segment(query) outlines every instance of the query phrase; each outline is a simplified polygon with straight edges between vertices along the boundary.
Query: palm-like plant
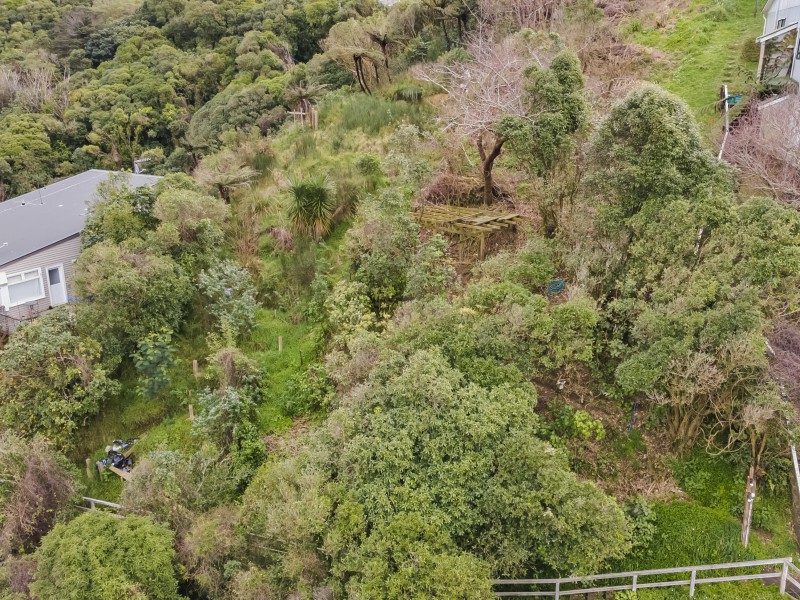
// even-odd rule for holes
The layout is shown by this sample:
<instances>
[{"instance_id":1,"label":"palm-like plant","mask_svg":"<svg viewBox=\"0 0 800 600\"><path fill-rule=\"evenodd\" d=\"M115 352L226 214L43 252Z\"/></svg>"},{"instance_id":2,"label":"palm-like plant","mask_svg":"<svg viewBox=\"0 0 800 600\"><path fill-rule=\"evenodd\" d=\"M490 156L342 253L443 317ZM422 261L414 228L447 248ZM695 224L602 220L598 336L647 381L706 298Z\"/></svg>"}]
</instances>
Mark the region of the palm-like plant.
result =
<instances>
[{"instance_id":1,"label":"palm-like plant","mask_svg":"<svg viewBox=\"0 0 800 600\"><path fill-rule=\"evenodd\" d=\"M258 176L258 172L246 164L244 160L231 150L226 149L203 158L195 171L195 176L202 186L212 189L217 190L226 203L230 203L231 194L238 189L249 186L252 181Z\"/></svg>"},{"instance_id":2,"label":"palm-like plant","mask_svg":"<svg viewBox=\"0 0 800 600\"><path fill-rule=\"evenodd\" d=\"M309 236L316 240L320 240L329 231L336 206L334 184L326 174L304 178L289 176L289 190L291 201L288 211L288 215L296 232Z\"/></svg>"}]
</instances>

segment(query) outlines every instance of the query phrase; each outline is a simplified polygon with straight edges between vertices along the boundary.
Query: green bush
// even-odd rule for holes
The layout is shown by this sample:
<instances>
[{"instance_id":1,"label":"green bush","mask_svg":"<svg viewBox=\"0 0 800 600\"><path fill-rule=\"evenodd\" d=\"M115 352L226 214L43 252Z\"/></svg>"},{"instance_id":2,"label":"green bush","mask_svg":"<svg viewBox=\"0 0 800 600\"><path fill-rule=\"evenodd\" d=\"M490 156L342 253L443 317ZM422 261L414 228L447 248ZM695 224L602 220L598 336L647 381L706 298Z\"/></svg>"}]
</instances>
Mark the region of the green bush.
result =
<instances>
[{"instance_id":1,"label":"green bush","mask_svg":"<svg viewBox=\"0 0 800 600\"><path fill-rule=\"evenodd\" d=\"M173 364L175 352L175 348L172 343L172 331L166 328L158 332L151 333L137 343L137 351L131 356L140 376L139 383L139 390L142 395L148 398L155 398L169 382L169 371Z\"/></svg>"},{"instance_id":2,"label":"green bush","mask_svg":"<svg viewBox=\"0 0 800 600\"><path fill-rule=\"evenodd\" d=\"M18 330L0 355L0 420L3 425L27 436L41 432L62 449L71 446L79 429L87 418L96 414L107 397L119 391L119 384L110 378L108 370L101 361L102 347L93 339L79 335L75 327L73 316L65 306L52 311Z\"/></svg>"},{"instance_id":3,"label":"green bush","mask_svg":"<svg viewBox=\"0 0 800 600\"><path fill-rule=\"evenodd\" d=\"M233 342L237 337L253 327L255 311L257 307L255 296L256 291L248 271L233 261L217 261L207 270L201 272L198 277L198 287L208 303L208 312L215 318L218 331L224 335L234 337L227 342Z\"/></svg>"},{"instance_id":4,"label":"green bush","mask_svg":"<svg viewBox=\"0 0 800 600\"><path fill-rule=\"evenodd\" d=\"M287 414L294 416L311 414L322 410L326 410L334 397L334 388L323 365L310 365L306 371L296 374L289 382L287 389L283 395L282 402Z\"/></svg>"},{"instance_id":5,"label":"green bush","mask_svg":"<svg viewBox=\"0 0 800 600\"><path fill-rule=\"evenodd\" d=\"M173 533L145 517L129 515L124 519L100 511L91 511L66 524L57 525L44 539L36 554L37 564L35 581L30 588L38 598L79 598L87 600L114 600L121 598L163 600L179 600Z\"/></svg>"},{"instance_id":6,"label":"green bush","mask_svg":"<svg viewBox=\"0 0 800 600\"><path fill-rule=\"evenodd\" d=\"M674 467L675 476L681 488L693 499L705 506L730 513L741 512L741 504L742 496L745 485L746 471L741 467L737 467L723 457L712 457L703 449L698 448L685 458L676 461Z\"/></svg>"}]
</instances>

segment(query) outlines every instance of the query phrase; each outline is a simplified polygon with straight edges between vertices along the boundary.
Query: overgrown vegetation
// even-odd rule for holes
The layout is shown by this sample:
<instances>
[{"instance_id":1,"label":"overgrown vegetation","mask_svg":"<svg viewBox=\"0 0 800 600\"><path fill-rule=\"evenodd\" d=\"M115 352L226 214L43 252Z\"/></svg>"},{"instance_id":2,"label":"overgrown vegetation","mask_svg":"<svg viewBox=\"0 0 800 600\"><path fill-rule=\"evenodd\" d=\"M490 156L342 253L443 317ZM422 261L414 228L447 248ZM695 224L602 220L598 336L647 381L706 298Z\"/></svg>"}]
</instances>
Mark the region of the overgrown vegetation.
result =
<instances>
[{"instance_id":1,"label":"overgrown vegetation","mask_svg":"<svg viewBox=\"0 0 800 600\"><path fill-rule=\"evenodd\" d=\"M709 144L710 104L720 83L746 86L759 22L745 0L695 0L666 8L655 2L402 0L387 7L370 0L78 2L25 0L0 6L0 199L89 168L139 168L164 177L152 188L131 188L123 175L112 177L92 201L74 269L74 301L20 328L0 349L0 598L276 598L311 599L490 598L493 578L572 575L795 555L787 450L794 437L798 397L800 233L790 135L767 117L749 117L729 142L726 164ZM484 238L481 252L460 234L483 217L426 230L414 216L434 202L516 215L526 226ZM137 438L130 482L85 471L113 439ZM744 481L751 467L758 481L750 545L740 545ZM701 587L702 598L772 597L776 590L745 584ZM100 511L76 516L81 494L122 504L120 519ZM652 589L638 598L672 598L676 592Z\"/></svg>"}]
</instances>

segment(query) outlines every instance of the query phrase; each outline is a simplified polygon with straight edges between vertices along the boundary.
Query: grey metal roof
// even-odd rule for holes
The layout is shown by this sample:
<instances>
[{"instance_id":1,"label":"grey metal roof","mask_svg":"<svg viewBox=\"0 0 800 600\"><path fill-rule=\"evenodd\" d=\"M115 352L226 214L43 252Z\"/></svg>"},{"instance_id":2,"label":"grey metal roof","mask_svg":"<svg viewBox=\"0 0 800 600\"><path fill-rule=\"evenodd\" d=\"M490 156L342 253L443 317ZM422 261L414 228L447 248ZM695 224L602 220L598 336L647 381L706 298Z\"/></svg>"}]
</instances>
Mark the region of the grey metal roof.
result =
<instances>
[{"instance_id":1,"label":"grey metal roof","mask_svg":"<svg viewBox=\"0 0 800 600\"><path fill-rule=\"evenodd\" d=\"M39 189L0 203L0 267L81 232L85 224L88 207L96 198L97 185L108 179L115 172L93 169L61 180ZM120 173L126 183L131 186L154 185L160 178L156 176L125 173Z\"/></svg>"}]
</instances>

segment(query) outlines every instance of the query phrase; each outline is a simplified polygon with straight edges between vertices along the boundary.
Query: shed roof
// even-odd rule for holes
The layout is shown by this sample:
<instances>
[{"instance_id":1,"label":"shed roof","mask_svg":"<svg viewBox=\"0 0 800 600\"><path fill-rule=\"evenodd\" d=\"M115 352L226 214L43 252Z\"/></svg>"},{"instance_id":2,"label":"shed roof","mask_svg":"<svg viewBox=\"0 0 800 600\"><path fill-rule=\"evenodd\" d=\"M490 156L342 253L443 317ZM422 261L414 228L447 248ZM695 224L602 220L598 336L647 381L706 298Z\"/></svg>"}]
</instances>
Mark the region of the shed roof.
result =
<instances>
[{"instance_id":1,"label":"shed roof","mask_svg":"<svg viewBox=\"0 0 800 600\"><path fill-rule=\"evenodd\" d=\"M98 185L109 178L115 172L93 169L0 203L0 267L81 232L84 227L89 206L94 200ZM128 185L136 187L155 184L160 178L148 175L120 173Z\"/></svg>"}]
</instances>

